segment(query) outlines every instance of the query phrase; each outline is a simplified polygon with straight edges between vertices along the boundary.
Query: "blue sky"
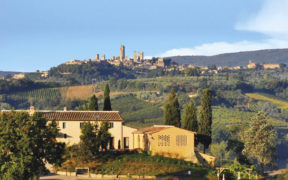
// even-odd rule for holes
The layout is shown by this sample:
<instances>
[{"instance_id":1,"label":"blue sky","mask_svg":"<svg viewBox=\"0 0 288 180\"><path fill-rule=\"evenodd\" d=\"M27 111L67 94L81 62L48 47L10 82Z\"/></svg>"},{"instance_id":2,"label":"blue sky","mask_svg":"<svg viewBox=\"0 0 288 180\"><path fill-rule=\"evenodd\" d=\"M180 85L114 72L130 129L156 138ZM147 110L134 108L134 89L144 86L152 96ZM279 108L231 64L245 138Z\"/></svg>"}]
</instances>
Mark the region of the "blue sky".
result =
<instances>
[{"instance_id":1,"label":"blue sky","mask_svg":"<svg viewBox=\"0 0 288 180\"><path fill-rule=\"evenodd\" d=\"M93 0L24 0L0 0L0 70L26 71L47 70L51 67L73 59L82 59L94 58L96 53L105 53L106 57L119 56L119 49L121 44L126 45L126 54L131 57L134 50L143 51L146 57L159 56L188 55L213 55L222 53L275 48L288 48L288 0L176 0L107 0L103 1Z\"/></svg>"}]
</instances>

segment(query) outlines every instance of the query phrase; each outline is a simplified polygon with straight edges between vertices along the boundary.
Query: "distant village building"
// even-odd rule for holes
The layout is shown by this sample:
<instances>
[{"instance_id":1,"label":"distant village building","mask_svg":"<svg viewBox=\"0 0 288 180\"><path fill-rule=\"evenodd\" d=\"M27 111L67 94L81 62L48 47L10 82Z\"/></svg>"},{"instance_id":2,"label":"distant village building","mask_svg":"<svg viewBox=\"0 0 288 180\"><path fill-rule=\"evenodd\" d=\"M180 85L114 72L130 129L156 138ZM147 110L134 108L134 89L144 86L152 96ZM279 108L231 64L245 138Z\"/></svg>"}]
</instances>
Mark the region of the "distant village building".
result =
<instances>
[{"instance_id":1,"label":"distant village building","mask_svg":"<svg viewBox=\"0 0 288 180\"><path fill-rule=\"evenodd\" d=\"M276 69L280 68L280 64L263 64L263 68L266 69Z\"/></svg>"},{"instance_id":2,"label":"distant village building","mask_svg":"<svg viewBox=\"0 0 288 180\"><path fill-rule=\"evenodd\" d=\"M41 71L43 72L39 72L41 73L41 77L46 78L48 77L49 73L48 71Z\"/></svg>"},{"instance_id":3,"label":"distant village building","mask_svg":"<svg viewBox=\"0 0 288 180\"><path fill-rule=\"evenodd\" d=\"M256 64L254 63L250 60L249 59L249 64L247 65L248 69L252 69L256 68Z\"/></svg>"},{"instance_id":4,"label":"distant village building","mask_svg":"<svg viewBox=\"0 0 288 180\"><path fill-rule=\"evenodd\" d=\"M12 77L12 79L24 79L25 77L25 73L20 73L18 74L14 74Z\"/></svg>"},{"instance_id":5,"label":"distant village building","mask_svg":"<svg viewBox=\"0 0 288 180\"><path fill-rule=\"evenodd\" d=\"M74 59L72 59L72 60L65 63L67 65L79 65L83 64L83 61Z\"/></svg>"}]
</instances>

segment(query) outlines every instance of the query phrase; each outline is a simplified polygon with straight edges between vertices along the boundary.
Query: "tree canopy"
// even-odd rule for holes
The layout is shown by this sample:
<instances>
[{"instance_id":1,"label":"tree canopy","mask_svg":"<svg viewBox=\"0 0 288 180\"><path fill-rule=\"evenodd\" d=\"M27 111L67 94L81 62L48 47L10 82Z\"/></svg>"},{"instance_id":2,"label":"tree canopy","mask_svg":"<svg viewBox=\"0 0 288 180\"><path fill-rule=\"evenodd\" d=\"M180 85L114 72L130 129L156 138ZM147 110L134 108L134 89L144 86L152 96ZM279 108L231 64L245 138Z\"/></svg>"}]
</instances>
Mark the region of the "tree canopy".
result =
<instances>
[{"instance_id":1,"label":"tree canopy","mask_svg":"<svg viewBox=\"0 0 288 180\"><path fill-rule=\"evenodd\" d=\"M248 128L245 132L245 144L244 153L251 157L252 158L257 159L257 160L260 165L262 173L264 172L264 167L267 166L272 166L276 156L276 132L273 126L267 122L267 118L264 114L260 113L258 114L252 118L249 124Z\"/></svg>"},{"instance_id":2,"label":"tree canopy","mask_svg":"<svg viewBox=\"0 0 288 180\"><path fill-rule=\"evenodd\" d=\"M98 100L96 96L94 95L90 98L89 102L89 106L88 107L90 111L98 111L99 109L98 104Z\"/></svg>"},{"instance_id":3,"label":"tree canopy","mask_svg":"<svg viewBox=\"0 0 288 180\"><path fill-rule=\"evenodd\" d=\"M51 164L58 165L62 164L62 156L64 152L65 144L57 142L56 139L59 133L56 122L53 121L47 125L46 119L41 116L41 113L36 113L31 116L26 112L18 112L13 111L5 113L1 113L0 120L0 147L1 151L0 158L0 179L28 179L46 171L45 166L45 160Z\"/></svg>"}]
</instances>

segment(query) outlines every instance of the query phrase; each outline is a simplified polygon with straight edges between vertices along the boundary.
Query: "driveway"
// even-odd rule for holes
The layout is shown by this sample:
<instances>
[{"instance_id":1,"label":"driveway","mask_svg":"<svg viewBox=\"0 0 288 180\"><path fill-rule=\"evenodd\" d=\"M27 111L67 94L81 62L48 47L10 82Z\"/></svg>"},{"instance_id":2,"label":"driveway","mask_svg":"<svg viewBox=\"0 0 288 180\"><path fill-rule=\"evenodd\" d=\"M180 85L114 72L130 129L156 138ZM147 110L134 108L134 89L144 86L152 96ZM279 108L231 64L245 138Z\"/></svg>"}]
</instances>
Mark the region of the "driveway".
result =
<instances>
[{"instance_id":1,"label":"driveway","mask_svg":"<svg viewBox=\"0 0 288 180\"><path fill-rule=\"evenodd\" d=\"M75 180L78 178L74 176L63 176L59 175L51 174L52 175L40 176L40 180Z\"/></svg>"}]
</instances>

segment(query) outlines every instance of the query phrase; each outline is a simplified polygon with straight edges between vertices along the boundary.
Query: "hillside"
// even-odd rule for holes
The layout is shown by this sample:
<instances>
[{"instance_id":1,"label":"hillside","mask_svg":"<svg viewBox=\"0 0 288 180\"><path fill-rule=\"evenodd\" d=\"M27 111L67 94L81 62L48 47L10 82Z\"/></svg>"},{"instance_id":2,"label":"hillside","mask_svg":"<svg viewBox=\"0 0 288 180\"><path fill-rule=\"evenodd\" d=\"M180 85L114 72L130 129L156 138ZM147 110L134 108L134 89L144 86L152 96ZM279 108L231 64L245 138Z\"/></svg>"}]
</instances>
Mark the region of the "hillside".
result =
<instances>
[{"instance_id":1,"label":"hillside","mask_svg":"<svg viewBox=\"0 0 288 180\"><path fill-rule=\"evenodd\" d=\"M0 77L1 77L5 76L9 74L12 75L20 73L20 72L4 71L0 71Z\"/></svg>"},{"instance_id":2,"label":"hillside","mask_svg":"<svg viewBox=\"0 0 288 180\"><path fill-rule=\"evenodd\" d=\"M287 64L288 62L288 49L273 49L269 50L265 50L251 51L232 53L221 54L213 56L179 56L169 57L171 58L173 62L175 62L179 64L192 64L200 66L207 66L215 64L215 65L222 66L237 66L241 65L242 66L247 65L249 60L252 60L253 62L260 63L283 63Z\"/></svg>"}]
</instances>

